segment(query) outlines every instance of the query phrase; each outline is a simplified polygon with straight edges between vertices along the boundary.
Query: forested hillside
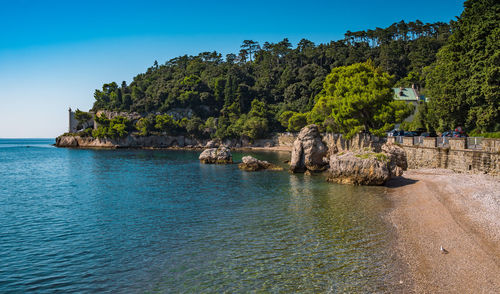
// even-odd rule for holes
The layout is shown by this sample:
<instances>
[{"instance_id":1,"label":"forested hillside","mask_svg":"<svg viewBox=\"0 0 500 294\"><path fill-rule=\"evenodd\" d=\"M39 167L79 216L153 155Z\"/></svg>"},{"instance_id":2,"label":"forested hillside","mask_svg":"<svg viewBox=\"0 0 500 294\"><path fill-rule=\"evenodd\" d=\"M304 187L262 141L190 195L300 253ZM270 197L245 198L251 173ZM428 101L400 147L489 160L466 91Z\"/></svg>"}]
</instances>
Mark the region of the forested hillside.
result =
<instances>
[{"instance_id":1,"label":"forested hillside","mask_svg":"<svg viewBox=\"0 0 500 294\"><path fill-rule=\"evenodd\" d=\"M173 109L191 109L193 114L177 124L177 132L189 129L197 135L224 137L244 135L251 137L260 137L272 131L295 130L303 124L305 120L296 116L292 120L296 125L289 125L290 118L295 114L310 111L315 103L315 98L322 89L325 78L334 68L372 60L373 64L392 75L391 83L408 86L412 83L424 86L425 68L434 62L437 51L445 44L451 33L451 25L444 23L425 24L418 20L407 23L403 21L393 24L387 28L345 33L345 39L317 45L303 38L295 47L286 39L276 43L260 43L245 39L238 54L228 54L224 57L216 52L204 52L194 56L181 56L170 60L163 64L157 62L144 73L137 75L128 86L125 81L119 85L114 82L103 85L102 90L96 90L93 110L131 111L140 113L146 118L141 123L144 135L155 129L156 121L155 114L168 112ZM162 131L175 131L173 127Z\"/></svg>"}]
</instances>

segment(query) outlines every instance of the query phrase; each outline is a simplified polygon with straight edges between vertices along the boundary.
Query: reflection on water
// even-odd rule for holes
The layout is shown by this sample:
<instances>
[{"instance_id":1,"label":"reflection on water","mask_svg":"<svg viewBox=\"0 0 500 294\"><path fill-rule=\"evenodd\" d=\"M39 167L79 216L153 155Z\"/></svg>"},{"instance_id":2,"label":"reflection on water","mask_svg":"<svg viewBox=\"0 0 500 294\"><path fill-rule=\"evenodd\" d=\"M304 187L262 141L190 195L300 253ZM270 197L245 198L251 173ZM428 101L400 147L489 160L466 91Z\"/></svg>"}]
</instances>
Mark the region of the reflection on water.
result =
<instances>
[{"instance_id":1,"label":"reflection on water","mask_svg":"<svg viewBox=\"0 0 500 294\"><path fill-rule=\"evenodd\" d=\"M247 292L251 290L258 292L391 292L393 267L387 263L388 233L380 217L388 205L379 188L343 186L326 183L322 176L291 175L286 172L242 172L234 165L201 165L197 160L198 152L137 150L80 150L49 148L11 147L0 150L0 292L139 292ZM286 153L254 152L255 157L280 164L290 156ZM239 160L245 153L235 152L235 160Z\"/></svg>"}]
</instances>

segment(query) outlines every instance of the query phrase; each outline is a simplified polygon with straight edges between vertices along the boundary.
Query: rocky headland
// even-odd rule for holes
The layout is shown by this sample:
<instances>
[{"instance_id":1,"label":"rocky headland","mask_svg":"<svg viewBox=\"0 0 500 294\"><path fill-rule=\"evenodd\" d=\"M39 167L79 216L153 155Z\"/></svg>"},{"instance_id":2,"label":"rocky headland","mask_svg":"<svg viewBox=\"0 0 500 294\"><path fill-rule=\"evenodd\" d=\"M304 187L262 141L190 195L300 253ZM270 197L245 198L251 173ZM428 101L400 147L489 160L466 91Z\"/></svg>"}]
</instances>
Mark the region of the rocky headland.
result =
<instances>
[{"instance_id":1,"label":"rocky headland","mask_svg":"<svg viewBox=\"0 0 500 294\"><path fill-rule=\"evenodd\" d=\"M59 147L80 148L148 148L155 149L174 148L197 149L212 148L220 146L226 146L232 148L242 149L249 148L261 148L272 149L278 145L278 138L260 139L252 141L245 139L226 139L222 140L218 139L203 139L186 136L157 135L143 136L133 134L122 138L101 138L87 137L67 134L57 137L55 146ZM289 147L285 146L281 146L280 150L289 151Z\"/></svg>"}]
</instances>

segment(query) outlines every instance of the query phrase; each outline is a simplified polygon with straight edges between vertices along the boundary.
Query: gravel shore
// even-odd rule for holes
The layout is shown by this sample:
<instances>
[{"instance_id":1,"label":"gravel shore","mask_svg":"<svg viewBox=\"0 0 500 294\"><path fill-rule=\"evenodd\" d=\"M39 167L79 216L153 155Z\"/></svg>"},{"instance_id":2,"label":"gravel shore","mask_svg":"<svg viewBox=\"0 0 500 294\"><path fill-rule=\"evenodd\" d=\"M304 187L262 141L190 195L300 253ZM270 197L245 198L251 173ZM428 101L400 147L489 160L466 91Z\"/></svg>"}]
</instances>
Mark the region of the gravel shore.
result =
<instances>
[{"instance_id":1,"label":"gravel shore","mask_svg":"<svg viewBox=\"0 0 500 294\"><path fill-rule=\"evenodd\" d=\"M387 193L394 205L387 217L396 232L396 249L409 270L408 277L412 281L405 281L412 287L406 292L425 293L498 293L500 289L500 178L487 175L458 174L447 170L437 169L408 170L402 177L391 180L387 185ZM441 246L447 250L447 255L440 250Z\"/></svg>"}]
</instances>

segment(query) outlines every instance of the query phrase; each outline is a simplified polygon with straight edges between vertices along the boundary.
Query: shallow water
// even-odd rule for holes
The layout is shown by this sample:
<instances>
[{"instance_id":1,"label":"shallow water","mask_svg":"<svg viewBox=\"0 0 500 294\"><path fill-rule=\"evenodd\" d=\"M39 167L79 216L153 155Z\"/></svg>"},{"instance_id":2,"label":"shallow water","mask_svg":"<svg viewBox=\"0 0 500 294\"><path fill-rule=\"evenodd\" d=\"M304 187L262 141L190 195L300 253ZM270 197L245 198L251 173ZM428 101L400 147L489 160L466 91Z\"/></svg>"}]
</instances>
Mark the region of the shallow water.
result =
<instances>
[{"instance_id":1,"label":"shallow water","mask_svg":"<svg viewBox=\"0 0 500 294\"><path fill-rule=\"evenodd\" d=\"M81 150L50 147L54 140L14 140L0 139L0 292L119 292L126 293L159 292L249 292L390 292L394 268L387 253L391 236L381 216L389 206L381 188L344 186L326 183L321 176L290 175L286 172L245 172L238 170L237 165L201 165L197 159L199 152L189 151L129 150ZM256 157L280 163L289 158L289 153L252 152ZM240 160L243 154L234 152L234 160Z\"/></svg>"}]
</instances>

